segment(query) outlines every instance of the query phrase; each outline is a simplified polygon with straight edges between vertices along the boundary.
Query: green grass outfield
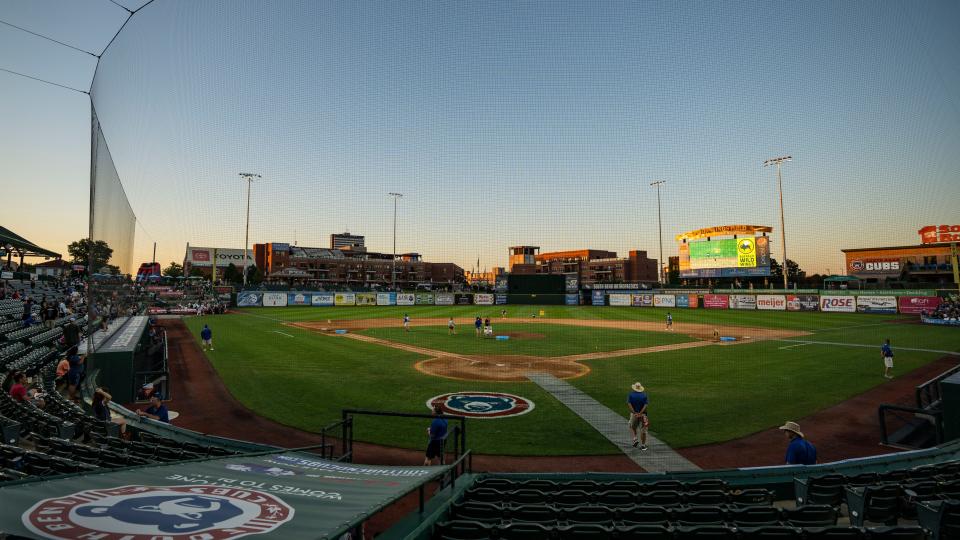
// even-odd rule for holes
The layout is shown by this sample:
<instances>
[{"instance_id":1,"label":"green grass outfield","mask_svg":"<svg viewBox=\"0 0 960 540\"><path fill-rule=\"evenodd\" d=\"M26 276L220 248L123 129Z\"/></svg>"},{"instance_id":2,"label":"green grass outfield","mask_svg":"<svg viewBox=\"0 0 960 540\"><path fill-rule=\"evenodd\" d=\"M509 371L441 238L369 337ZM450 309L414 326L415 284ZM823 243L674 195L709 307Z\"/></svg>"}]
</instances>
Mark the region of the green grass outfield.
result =
<instances>
[{"instance_id":1,"label":"green grass outfield","mask_svg":"<svg viewBox=\"0 0 960 540\"><path fill-rule=\"evenodd\" d=\"M533 412L514 418L469 421L470 447L478 452L511 455L577 455L617 453L616 449L565 406L533 384L455 381L422 374L412 367L421 355L287 326L283 322L393 317L398 327L363 331L380 337L463 354L499 353L556 355L629 348L688 340L684 335L526 323L522 325L499 321L500 306L414 306L406 307L249 308L238 314L184 319L196 339L204 322L212 326L216 350L207 355L234 396L248 407L275 421L310 431L339 419L342 407L427 413L426 401L438 394L471 390L507 392L526 397L536 403ZM938 353L901 350L919 348L960 352L960 333L956 329L899 323L903 316L882 315L669 309L677 322L809 330L813 335L796 339L870 346L866 348L770 341L732 346L715 346L590 361L591 373L570 382L610 407L623 413L630 383L639 379L648 387L654 433L677 448L733 439L829 407L884 382L878 344L889 336L897 353L895 374L900 375L942 356ZM492 316L496 330L544 333L545 338L499 342L475 339L472 328L460 324L458 337L446 336L446 327L416 327L406 336L398 330L403 312L417 318ZM526 317L543 309L547 318L663 321L668 310L655 308L567 306L507 306L509 318ZM355 433L358 439L393 446L423 448L425 421L360 418Z\"/></svg>"}]
</instances>

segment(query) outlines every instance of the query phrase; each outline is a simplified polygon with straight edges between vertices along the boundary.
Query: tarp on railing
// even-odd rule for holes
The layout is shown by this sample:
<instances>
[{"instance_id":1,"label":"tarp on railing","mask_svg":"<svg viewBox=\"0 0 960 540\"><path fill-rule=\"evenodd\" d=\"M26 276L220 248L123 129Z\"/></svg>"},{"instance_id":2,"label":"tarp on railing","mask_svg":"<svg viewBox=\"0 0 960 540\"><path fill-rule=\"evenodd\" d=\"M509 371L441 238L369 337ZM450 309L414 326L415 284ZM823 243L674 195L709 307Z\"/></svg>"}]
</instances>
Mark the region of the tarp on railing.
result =
<instances>
[{"instance_id":1,"label":"tarp on railing","mask_svg":"<svg viewBox=\"0 0 960 540\"><path fill-rule=\"evenodd\" d=\"M354 525L446 470L441 467L396 467L347 464L318 459L308 453L273 453L265 455L241 456L81 475L0 486L0 530L32 537L57 539L96 538L101 540L198 539L220 540L256 534L258 538L316 539L338 537Z\"/></svg>"}]
</instances>

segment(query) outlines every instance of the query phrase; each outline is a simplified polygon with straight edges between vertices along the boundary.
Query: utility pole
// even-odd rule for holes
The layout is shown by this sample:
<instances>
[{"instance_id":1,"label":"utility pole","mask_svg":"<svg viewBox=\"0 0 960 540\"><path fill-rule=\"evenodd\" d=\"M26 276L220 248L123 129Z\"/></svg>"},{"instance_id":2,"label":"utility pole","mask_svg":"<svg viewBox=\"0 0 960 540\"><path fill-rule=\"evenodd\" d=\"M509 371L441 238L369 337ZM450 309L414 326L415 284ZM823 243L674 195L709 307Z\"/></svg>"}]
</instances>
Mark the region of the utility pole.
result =
<instances>
[{"instance_id":1,"label":"utility pole","mask_svg":"<svg viewBox=\"0 0 960 540\"><path fill-rule=\"evenodd\" d=\"M781 221L781 230L783 253L782 269L784 289L788 289L788 272L787 257L785 237L785 225L781 169L781 165L786 162L792 161L792 156L783 156L769 159L763 162L764 167L776 164L779 193L780 215Z\"/></svg>"},{"instance_id":2,"label":"utility pole","mask_svg":"<svg viewBox=\"0 0 960 540\"><path fill-rule=\"evenodd\" d=\"M238 173L242 178L247 181L247 194L246 217L246 227L244 249L243 274L243 286L246 287L247 283L247 274L249 235L250 200L251 186L254 178L258 179L262 178L260 174L252 173ZM212 263L215 267L217 262L215 259Z\"/></svg>"},{"instance_id":3,"label":"utility pole","mask_svg":"<svg viewBox=\"0 0 960 540\"><path fill-rule=\"evenodd\" d=\"M391 192L387 194L394 198L393 232L393 250L392 255L391 278L391 286L392 290L396 291L396 246L397 215L397 201L404 196L400 193L395 192Z\"/></svg>"},{"instance_id":4,"label":"utility pole","mask_svg":"<svg viewBox=\"0 0 960 540\"><path fill-rule=\"evenodd\" d=\"M659 247L658 274L659 283L663 286L664 284L663 267L663 252L662 229L661 202L660 191L661 185L664 185L667 181L659 180L651 183L650 186L655 186L657 191L658 221Z\"/></svg>"}]
</instances>

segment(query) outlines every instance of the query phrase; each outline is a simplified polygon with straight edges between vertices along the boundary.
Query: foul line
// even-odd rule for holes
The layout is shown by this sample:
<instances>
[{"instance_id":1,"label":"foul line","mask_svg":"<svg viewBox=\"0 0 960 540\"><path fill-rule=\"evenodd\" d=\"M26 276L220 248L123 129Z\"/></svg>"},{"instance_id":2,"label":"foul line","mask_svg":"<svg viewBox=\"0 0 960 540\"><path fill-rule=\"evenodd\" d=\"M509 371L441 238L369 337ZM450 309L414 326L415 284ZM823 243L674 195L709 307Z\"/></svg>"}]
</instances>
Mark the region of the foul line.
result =
<instances>
[{"instance_id":1,"label":"foul line","mask_svg":"<svg viewBox=\"0 0 960 540\"><path fill-rule=\"evenodd\" d=\"M776 341L797 343L803 345L815 344L820 345L827 345L862 348L878 348L877 345L856 344L835 342L817 341L783 339L779 339ZM916 348L896 347L896 350L933 353L956 356L960 356L960 352L956 351Z\"/></svg>"},{"instance_id":2,"label":"foul line","mask_svg":"<svg viewBox=\"0 0 960 540\"><path fill-rule=\"evenodd\" d=\"M275 330L271 332L280 334L293 338L294 336L290 334L283 332Z\"/></svg>"},{"instance_id":3,"label":"foul line","mask_svg":"<svg viewBox=\"0 0 960 540\"><path fill-rule=\"evenodd\" d=\"M779 350L792 349L790 348L800 347L812 344L812 342L802 342L804 343L799 343L794 345L790 345L781 347L778 347Z\"/></svg>"}]
</instances>

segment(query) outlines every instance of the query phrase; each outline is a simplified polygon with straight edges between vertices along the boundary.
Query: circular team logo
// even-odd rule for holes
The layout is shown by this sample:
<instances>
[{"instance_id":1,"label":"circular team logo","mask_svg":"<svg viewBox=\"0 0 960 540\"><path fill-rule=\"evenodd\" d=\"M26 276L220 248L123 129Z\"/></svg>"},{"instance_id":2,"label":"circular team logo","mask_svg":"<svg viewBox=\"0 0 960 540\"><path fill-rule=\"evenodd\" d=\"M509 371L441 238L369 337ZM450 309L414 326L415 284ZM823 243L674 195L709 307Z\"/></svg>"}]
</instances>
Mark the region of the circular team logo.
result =
<instances>
[{"instance_id":1,"label":"circular team logo","mask_svg":"<svg viewBox=\"0 0 960 540\"><path fill-rule=\"evenodd\" d=\"M853 260L850 265L852 270L856 272L862 271L864 268L864 262L861 260Z\"/></svg>"},{"instance_id":2,"label":"circular team logo","mask_svg":"<svg viewBox=\"0 0 960 540\"><path fill-rule=\"evenodd\" d=\"M202 538L206 540L224 540L270 532L294 517L294 509L275 496L254 490L206 485L187 485L183 486L125 486L107 489L90 490L40 501L23 514L22 523L35 534L48 539L96 538L100 540L148 540L158 538L181 540Z\"/></svg>"},{"instance_id":3,"label":"circular team logo","mask_svg":"<svg viewBox=\"0 0 960 540\"><path fill-rule=\"evenodd\" d=\"M450 393L436 396L427 401L426 406L432 410L435 406L439 405L445 414L457 415L473 418L502 418L523 415L534 409L534 403L526 398L510 394L490 392L471 392Z\"/></svg>"},{"instance_id":4,"label":"circular team logo","mask_svg":"<svg viewBox=\"0 0 960 540\"><path fill-rule=\"evenodd\" d=\"M737 248L739 254L744 255L752 255L755 251L755 241L752 239L742 239L738 244Z\"/></svg>"}]
</instances>

